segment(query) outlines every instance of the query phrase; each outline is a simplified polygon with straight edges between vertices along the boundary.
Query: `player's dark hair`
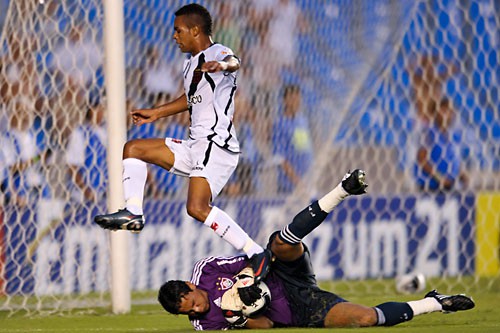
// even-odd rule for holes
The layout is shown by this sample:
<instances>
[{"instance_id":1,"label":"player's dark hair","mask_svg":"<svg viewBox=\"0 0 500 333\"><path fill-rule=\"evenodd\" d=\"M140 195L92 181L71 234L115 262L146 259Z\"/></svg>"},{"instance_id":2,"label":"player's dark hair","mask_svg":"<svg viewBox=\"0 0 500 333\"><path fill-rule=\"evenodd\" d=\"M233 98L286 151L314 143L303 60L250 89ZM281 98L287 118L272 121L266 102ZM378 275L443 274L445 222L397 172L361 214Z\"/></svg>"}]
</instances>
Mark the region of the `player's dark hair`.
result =
<instances>
[{"instance_id":1,"label":"player's dark hair","mask_svg":"<svg viewBox=\"0 0 500 333\"><path fill-rule=\"evenodd\" d=\"M197 25L201 27L202 32L209 36L213 35L212 34L212 19L210 14L206 8L198 4L189 4L182 7L175 12L175 17L184 15L189 16L193 23L193 26Z\"/></svg>"},{"instance_id":2,"label":"player's dark hair","mask_svg":"<svg viewBox=\"0 0 500 333\"><path fill-rule=\"evenodd\" d=\"M172 280L163 284L159 290L158 299L159 302L167 312L174 314L179 314L179 310L182 297L191 291L191 289L185 281L176 280Z\"/></svg>"}]
</instances>

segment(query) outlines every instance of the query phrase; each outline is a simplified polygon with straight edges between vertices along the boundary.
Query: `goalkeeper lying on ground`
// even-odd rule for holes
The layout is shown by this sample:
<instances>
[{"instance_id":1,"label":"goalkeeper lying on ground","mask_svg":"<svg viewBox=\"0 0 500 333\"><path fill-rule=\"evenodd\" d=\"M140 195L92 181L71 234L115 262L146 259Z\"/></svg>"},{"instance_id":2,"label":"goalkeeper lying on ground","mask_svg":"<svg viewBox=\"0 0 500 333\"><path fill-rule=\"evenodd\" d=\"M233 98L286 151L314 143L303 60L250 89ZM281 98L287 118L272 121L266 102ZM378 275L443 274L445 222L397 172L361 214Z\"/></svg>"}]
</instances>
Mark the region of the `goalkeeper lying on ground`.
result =
<instances>
[{"instance_id":1,"label":"goalkeeper lying on ground","mask_svg":"<svg viewBox=\"0 0 500 333\"><path fill-rule=\"evenodd\" d=\"M436 311L451 312L474 308L474 302L469 297L462 295L441 295L434 290L426 294L424 299L407 302L388 302L372 307L365 306L351 303L332 293L320 289L316 283L308 249L300 240L324 221L327 216L346 196L364 194L366 189L365 174L361 169L347 174L339 185L325 196L296 215L292 222L279 231L272 234L267 248L272 252L274 259L269 273L263 280L271 292L271 298L263 308L258 308L263 304L262 298L261 282L249 278L248 260L246 256L207 258L199 261L194 268L191 281L169 281L160 288L158 300L166 310L174 314L187 314L196 330L224 329L243 327L250 328L293 327L358 327L384 325L391 326L410 320L415 316Z\"/></svg>"}]
</instances>

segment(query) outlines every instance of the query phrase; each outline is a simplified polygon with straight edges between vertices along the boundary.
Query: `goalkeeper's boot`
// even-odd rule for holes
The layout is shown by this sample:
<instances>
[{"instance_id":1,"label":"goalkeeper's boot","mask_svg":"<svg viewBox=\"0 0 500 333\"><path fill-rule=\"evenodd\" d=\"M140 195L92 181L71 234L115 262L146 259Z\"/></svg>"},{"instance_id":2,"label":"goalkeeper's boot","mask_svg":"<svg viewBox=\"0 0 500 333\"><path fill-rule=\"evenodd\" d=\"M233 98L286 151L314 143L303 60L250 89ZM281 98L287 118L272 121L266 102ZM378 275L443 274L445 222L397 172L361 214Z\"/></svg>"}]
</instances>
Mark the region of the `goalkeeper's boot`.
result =
<instances>
[{"instance_id":1,"label":"goalkeeper's boot","mask_svg":"<svg viewBox=\"0 0 500 333\"><path fill-rule=\"evenodd\" d=\"M351 195L360 195L366 193L366 188L369 186L366 182L366 175L364 171L356 168L353 172L348 172L343 178L341 183L344 190Z\"/></svg>"},{"instance_id":2,"label":"goalkeeper's boot","mask_svg":"<svg viewBox=\"0 0 500 333\"><path fill-rule=\"evenodd\" d=\"M266 277L269 272L272 260L272 254L270 250L266 249L263 252L253 255L250 260L251 266L253 270L254 274L254 284L257 284Z\"/></svg>"},{"instance_id":3,"label":"goalkeeper's boot","mask_svg":"<svg viewBox=\"0 0 500 333\"><path fill-rule=\"evenodd\" d=\"M100 226L105 229L114 230L128 230L134 233L138 233L142 230L144 226L144 222L143 215L135 215L126 209L122 209L117 212L103 215L98 215L94 217L94 222Z\"/></svg>"},{"instance_id":4,"label":"goalkeeper's boot","mask_svg":"<svg viewBox=\"0 0 500 333\"><path fill-rule=\"evenodd\" d=\"M442 306L442 312L448 313L453 312L467 310L474 308L475 304L471 298L466 296L462 294L450 295L443 295L438 293L437 290L432 290L425 295L425 297L432 297L436 299Z\"/></svg>"}]
</instances>

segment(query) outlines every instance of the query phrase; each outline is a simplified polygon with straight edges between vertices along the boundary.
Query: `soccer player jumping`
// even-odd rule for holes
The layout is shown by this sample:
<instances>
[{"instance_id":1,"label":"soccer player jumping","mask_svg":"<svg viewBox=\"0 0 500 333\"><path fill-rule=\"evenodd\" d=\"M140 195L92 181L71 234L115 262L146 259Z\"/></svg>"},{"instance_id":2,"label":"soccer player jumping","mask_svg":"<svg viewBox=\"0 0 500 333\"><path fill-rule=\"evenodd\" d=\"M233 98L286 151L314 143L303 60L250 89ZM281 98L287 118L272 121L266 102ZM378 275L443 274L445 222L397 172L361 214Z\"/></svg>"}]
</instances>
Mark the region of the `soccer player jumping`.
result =
<instances>
[{"instance_id":1,"label":"soccer player jumping","mask_svg":"<svg viewBox=\"0 0 500 333\"><path fill-rule=\"evenodd\" d=\"M103 228L111 230L128 230L139 233L144 227L143 208L144 189L147 176L147 163L155 164L166 169L175 174L189 178L187 209L189 215L213 229L218 235L240 251L244 251L253 261L255 268L262 267L256 277L257 281L266 273L271 254L253 241L241 227L227 214L223 210L211 205L237 166L240 150L232 120L234 112L234 100L236 88L236 73L240 66L239 60L229 48L223 45L214 43L211 38L212 30L212 19L209 12L203 7L197 4L188 4L175 12L174 31L173 38L182 52L190 54L189 58L185 60L183 72L185 94L173 101L155 108L131 111L134 124L140 125L179 113L189 111L190 115L190 135L188 140L180 140L172 138L131 140L125 144L123 152L123 183L126 208L115 213L95 216L94 221Z\"/></svg>"}]
</instances>

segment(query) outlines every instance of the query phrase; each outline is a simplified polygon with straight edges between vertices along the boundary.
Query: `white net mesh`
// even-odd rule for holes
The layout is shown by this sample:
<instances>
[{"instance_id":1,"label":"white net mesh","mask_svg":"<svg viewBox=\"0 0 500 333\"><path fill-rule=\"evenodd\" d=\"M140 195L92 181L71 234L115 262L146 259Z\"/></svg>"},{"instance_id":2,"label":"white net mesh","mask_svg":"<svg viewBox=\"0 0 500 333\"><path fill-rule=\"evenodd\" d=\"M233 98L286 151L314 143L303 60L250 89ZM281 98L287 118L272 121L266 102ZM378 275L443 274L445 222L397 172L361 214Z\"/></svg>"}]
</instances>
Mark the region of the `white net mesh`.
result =
<instances>
[{"instance_id":1,"label":"white net mesh","mask_svg":"<svg viewBox=\"0 0 500 333\"><path fill-rule=\"evenodd\" d=\"M305 204L334 187L347 170L360 167L368 172L369 196L348 199L307 240L311 247L318 278L336 281L336 288L342 288L341 281L364 280L391 281L395 276L417 270L449 289L493 288L498 279L499 213L500 124L498 91L500 24L498 2L491 0L381 1L337 1L276 0L272 1L205 1L215 21L214 39L232 48L241 59L235 122L243 152L238 169L216 202L256 239L265 244L270 232L285 225ZM2 203L0 225L0 309L57 310L106 304L109 300L109 234L91 223L93 215L106 211L106 146L104 82L103 3L97 0L45 1L45 6L36 1L11 1L5 16L2 40L0 129L1 133L0 175ZM185 214L186 181L151 165L146 191L145 210L147 225L140 235L133 236L131 266L133 291L155 290L167 279L188 279L194 262L204 256L233 253L231 247ZM125 0L127 108L154 106L180 94L183 56L172 40L174 12L188 1L160 0ZM167 137L186 138L188 118L180 116L137 128L129 127L128 138ZM394 292L394 284L366 282L364 292ZM347 285L346 293L360 291Z\"/></svg>"}]
</instances>

